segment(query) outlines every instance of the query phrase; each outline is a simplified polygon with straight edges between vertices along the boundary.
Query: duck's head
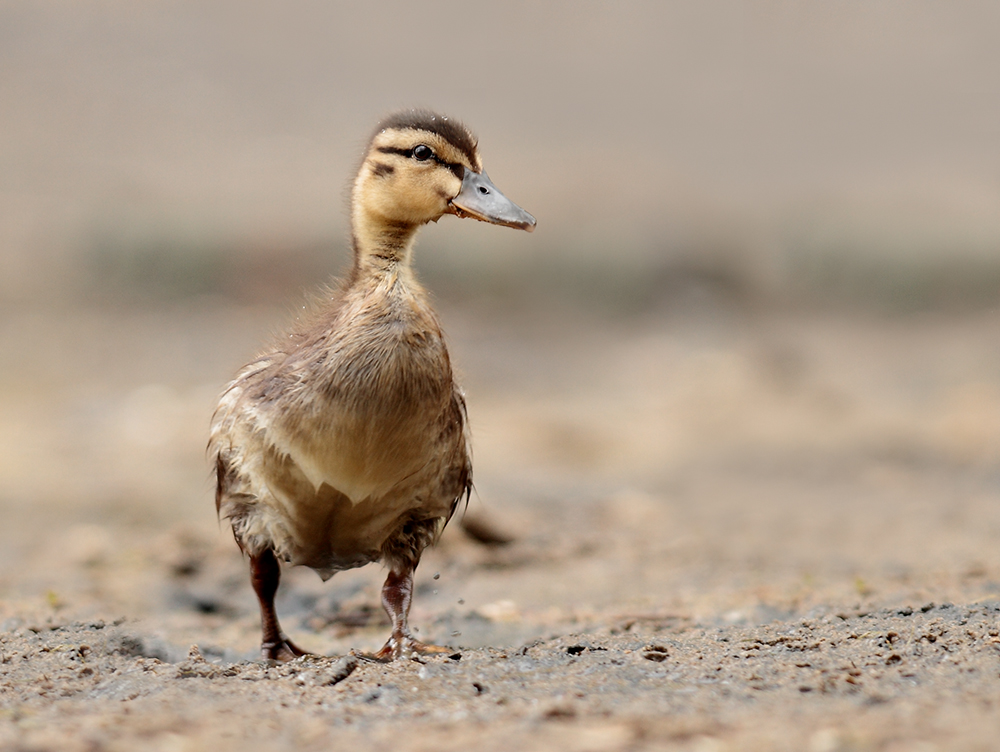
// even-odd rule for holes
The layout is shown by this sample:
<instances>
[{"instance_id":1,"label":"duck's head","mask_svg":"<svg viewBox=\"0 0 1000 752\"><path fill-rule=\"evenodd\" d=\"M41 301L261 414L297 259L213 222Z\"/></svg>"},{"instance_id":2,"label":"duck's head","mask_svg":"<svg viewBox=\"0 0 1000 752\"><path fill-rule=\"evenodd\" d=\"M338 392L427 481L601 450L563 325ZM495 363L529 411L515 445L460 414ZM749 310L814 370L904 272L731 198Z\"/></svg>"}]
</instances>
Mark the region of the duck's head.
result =
<instances>
[{"instance_id":1,"label":"duck's head","mask_svg":"<svg viewBox=\"0 0 1000 752\"><path fill-rule=\"evenodd\" d=\"M535 218L506 198L492 183L483 170L475 136L458 121L423 110L404 110L381 121L372 138L355 182L353 197L355 221L368 222L373 220L396 226L417 226L438 219L446 213L530 231L534 230Z\"/></svg>"}]
</instances>

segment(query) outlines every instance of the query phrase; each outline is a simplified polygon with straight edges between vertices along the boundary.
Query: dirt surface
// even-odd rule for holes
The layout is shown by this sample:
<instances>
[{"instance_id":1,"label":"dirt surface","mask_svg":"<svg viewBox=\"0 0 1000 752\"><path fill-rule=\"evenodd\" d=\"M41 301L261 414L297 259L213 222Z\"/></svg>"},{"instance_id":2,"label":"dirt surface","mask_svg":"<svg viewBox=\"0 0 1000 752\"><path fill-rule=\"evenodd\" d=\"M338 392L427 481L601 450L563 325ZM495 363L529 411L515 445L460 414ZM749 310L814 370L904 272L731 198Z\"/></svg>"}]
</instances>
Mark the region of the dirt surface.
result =
<instances>
[{"instance_id":1,"label":"dirt surface","mask_svg":"<svg viewBox=\"0 0 1000 752\"><path fill-rule=\"evenodd\" d=\"M258 617L245 566L228 532L215 521L203 443L212 402L221 385L283 314L208 301L145 311L94 310L9 316L0 331L4 351L21 353L21 367L3 373L0 469L4 507L0 617L0 748L21 750L384 749L695 750L990 749L1000 731L1000 497L1000 316L993 314L891 318L757 313L714 305L693 312L667 308L627 321L567 310L500 317L488 310L442 306L456 359L465 376L474 430L477 486L465 527L511 541L485 546L454 523L420 566L412 620L423 638L452 648L448 655L382 666L358 656L381 645L389 631L377 603L382 571L372 566L321 582L311 571L286 570L277 604L285 628L300 645L320 655L279 666L257 661Z\"/></svg>"},{"instance_id":2,"label":"dirt surface","mask_svg":"<svg viewBox=\"0 0 1000 752\"><path fill-rule=\"evenodd\" d=\"M760 626L707 627L679 624L674 619L627 619L610 628L534 641L517 648L460 650L446 657L384 665L354 658L303 657L290 664L210 662L195 648L180 662L129 626L96 622L24 627L3 638L4 687L9 717L4 741L20 748L133 749L140 743L160 748L327 749L525 749L767 748L823 750L907 746L948 732L948 748L991 748L996 732L996 693L1000 655L997 622L1000 603L969 606L929 605L848 614L811 612L802 618Z\"/></svg>"},{"instance_id":3,"label":"dirt surface","mask_svg":"<svg viewBox=\"0 0 1000 752\"><path fill-rule=\"evenodd\" d=\"M0 4L0 749L22 752L330 750L850 750L996 749L1000 744L1000 308L1000 95L1000 3L918 2L401 3L194 1L20 2ZM209 418L222 386L288 316L300 286L313 287L342 263L350 235L346 197L365 137L382 114L419 104L462 118L479 133L487 172L540 223L531 235L450 218L422 231L415 262L435 295L469 399L477 486L466 528L508 544L482 545L454 523L420 565L411 620L421 637L454 651L431 660L380 665L347 655L378 649L389 631L377 602L384 572L374 565L321 582L311 571L285 571L277 608L291 638L320 657L276 667L258 662L259 618L245 562L215 516L205 448Z\"/></svg>"}]
</instances>

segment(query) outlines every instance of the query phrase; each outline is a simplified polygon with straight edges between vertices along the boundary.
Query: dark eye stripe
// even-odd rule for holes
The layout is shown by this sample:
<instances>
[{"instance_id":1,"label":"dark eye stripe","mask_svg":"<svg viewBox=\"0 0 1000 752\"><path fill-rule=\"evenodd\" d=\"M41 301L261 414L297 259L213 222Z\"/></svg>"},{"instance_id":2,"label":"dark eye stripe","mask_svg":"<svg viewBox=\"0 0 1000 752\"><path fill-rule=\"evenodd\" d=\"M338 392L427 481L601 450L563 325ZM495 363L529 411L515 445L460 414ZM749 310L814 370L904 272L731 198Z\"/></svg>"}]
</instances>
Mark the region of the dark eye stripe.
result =
<instances>
[{"instance_id":1,"label":"dark eye stripe","mask_svg":"<svg viewBox=\"0 0 1000 752\"><path fill-rule=\"evenodd\" d=\"M378 151L385 154L395 154L407 157L412 157L412 149L403 149L398 147L386 146L378 147Z\"/></svg>"},{"instance_id":2,"label":"dark eye stripe","mask_svg":"<svg viewBox=\"0 0 1000 752\"><path fill-rule=\"evenodd\" d=\"M446 167L461 180L464 178L465 168L463 165L456 163L450 163L441 159L435 154L431 158L440 165ZM376 151L386 154L394 154L409 158L413 158L413 150L390 146L379 146Z\"/></svg>"}]
</instances>

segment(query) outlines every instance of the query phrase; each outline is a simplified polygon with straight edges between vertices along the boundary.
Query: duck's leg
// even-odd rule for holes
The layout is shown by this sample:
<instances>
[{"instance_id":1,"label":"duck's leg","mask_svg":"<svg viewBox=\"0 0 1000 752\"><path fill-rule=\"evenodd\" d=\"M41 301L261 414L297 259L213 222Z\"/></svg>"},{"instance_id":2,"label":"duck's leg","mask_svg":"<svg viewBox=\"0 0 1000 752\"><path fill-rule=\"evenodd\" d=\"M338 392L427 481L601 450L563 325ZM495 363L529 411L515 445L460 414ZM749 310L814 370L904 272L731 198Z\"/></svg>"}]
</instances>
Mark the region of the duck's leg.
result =
<instances>
[{"instance_id":1,"label":"duck's leg","mask_svg":"<svg viewBox=\"0 0 1000 752\"><path fill-rule=\"evenodd\" d=\"M252 585L259 601L261 613L262 634L261 653L263 658L268 660L289 661L306 653L293 643L282 633L274 604L274 599L280 580L280 566L272 550L267 550L258 556L251 556L250 561Z\"/></svg>"},{"instance_id":2,"label":"duck's leg","mask_svg":"<svg viewBox=\"0 0 1000 752\"><path fill-rule=\"evenodd\" d=\"M450 652L449 648L422 643L412 636L408 627L408 614L412 598L414 567L408 566L402 572L390 571L382 590L382 604L392 623L392 632L388 642L373 656L379 660L388 661L404 656L408 657L415 653L422 654L443 653Z\"/></svg>"}]
</instances>

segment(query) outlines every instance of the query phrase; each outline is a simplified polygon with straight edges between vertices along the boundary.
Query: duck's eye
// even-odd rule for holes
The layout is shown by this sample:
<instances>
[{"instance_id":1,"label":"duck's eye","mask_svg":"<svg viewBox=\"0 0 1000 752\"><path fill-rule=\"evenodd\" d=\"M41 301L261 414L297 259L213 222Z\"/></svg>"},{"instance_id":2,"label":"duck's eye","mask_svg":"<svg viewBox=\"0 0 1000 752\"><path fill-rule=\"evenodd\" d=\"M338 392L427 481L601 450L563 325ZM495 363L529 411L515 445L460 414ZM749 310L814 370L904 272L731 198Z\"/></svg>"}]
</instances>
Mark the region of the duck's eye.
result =
<instances>
[{"instance_id":1,"label":"duck's eye","mask_svg":"<svg viewBox=\"0 0 1000 752\"><path fill-rule=\"evenodd\" d=\"M419 161L425 161L433 156L433 152L431 148L425 145L418 145L413 150L413 157Z\"/></svg>"}]
</instances>

